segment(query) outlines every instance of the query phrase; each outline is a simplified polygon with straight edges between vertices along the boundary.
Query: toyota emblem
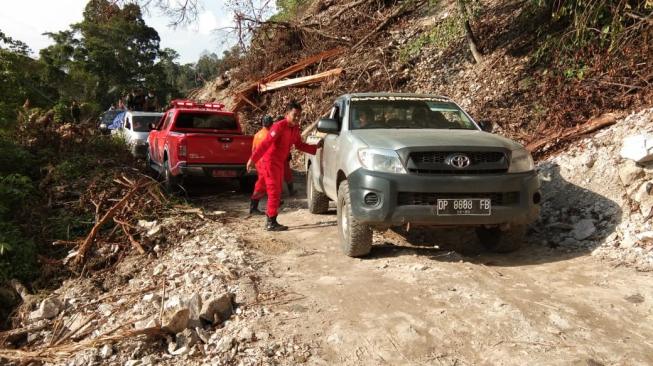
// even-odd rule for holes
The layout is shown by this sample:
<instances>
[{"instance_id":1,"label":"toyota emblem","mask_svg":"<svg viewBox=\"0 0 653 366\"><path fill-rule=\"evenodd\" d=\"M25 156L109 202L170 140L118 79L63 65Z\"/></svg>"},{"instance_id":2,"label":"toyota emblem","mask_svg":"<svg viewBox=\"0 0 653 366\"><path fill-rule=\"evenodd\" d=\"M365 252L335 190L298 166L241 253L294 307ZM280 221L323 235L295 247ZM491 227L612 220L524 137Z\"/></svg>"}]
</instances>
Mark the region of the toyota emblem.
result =
<instances>
[{"instance_id":1,"label":"toyota emblem","mask_svg":"<svg viewBox=\"0 0 653 366\"><path fill-rule=\"evenodd\" d=\"M461 169L468 167L471 163L471 162L470 158L466 155L462 154L453 154L449 156L448 156L446 160L446 163L451 166L456 168Z\"/></svg>"}]
</instances>

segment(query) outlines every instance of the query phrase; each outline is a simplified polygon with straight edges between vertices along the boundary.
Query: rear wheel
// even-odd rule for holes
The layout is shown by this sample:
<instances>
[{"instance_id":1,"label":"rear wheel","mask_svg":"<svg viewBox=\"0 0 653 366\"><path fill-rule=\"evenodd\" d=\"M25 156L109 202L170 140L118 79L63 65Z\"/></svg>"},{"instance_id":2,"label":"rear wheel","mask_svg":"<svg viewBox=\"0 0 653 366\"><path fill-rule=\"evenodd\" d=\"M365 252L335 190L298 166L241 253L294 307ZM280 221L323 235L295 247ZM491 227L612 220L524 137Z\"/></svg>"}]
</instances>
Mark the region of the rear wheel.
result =
<instances>
[{"instance_id":1,"label":"rear wheel","mask_svg":"<svg viewBox=\"0 0 653 366\"><path fill-rule=\"evenodd\" d=\"M476 228L476 233L478 238L481 243L487 250L498 253L509 253L519 250L522 246L525 240L527 225L514 225L504 230L498 227L493 227L489 228L483 227Z\"/></svg>"},{"instance_id":2,"label":"rear wheel","mask_svg":"<svg viewBox=\"0 0 653 366\"><path fill-rule=\"evenodd\" d=\"M343 181L340 185L338 191L337 211L338 229L343 252L350 257L359 257L367 255L371 251L372 241L372 230L370 226L360 222L355 219L352 214L350 193L347 181Z\"/></svg>"},{"instance_id":3,"label":"rear wheel","mask_svg":"<svg viewBox=\"0 0 653 366\"><path fill-rule=\"evenodd\" d=\"M165 188L169 193L173 193L177 192L180 188L180 178L173 175L170 169L168 160L164 160L163 167L163 183Z\"/></svg>"},{"instance_id":4,"label":"rear wheel","mask_svg":"<svg viewBox=\"0 0 653 366\"><path fill-rule=\"evenodd\" d=\"M314 186L313 179L313 173L311 167L309 167L307 177L306 187L308 206L309 211L313 214L323 214L327 212L329 208L329 198L322 192L317 191Z\"/></svg>"}]
</instances>

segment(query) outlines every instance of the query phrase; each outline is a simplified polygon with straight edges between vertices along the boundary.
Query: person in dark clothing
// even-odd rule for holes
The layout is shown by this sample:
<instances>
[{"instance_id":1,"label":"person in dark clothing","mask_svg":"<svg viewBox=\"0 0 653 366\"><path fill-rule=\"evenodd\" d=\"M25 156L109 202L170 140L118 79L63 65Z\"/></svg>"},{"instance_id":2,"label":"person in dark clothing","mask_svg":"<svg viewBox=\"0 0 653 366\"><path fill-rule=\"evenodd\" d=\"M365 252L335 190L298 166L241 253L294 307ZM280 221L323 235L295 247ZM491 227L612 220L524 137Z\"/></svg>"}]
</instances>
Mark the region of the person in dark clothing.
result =
<instances>
[{"instance_id":1,"label":"person in dark clothing","mask_svg":"<svg viewBox=\"0 0 653 366\"><path fill-rule=\"evenodd\" d=\"M78 124L80 121L81 110L79 105L76 100L74 100L72 101L71 110L71 115L73 119L74 123Z\"/></svg>"}]
</instances>

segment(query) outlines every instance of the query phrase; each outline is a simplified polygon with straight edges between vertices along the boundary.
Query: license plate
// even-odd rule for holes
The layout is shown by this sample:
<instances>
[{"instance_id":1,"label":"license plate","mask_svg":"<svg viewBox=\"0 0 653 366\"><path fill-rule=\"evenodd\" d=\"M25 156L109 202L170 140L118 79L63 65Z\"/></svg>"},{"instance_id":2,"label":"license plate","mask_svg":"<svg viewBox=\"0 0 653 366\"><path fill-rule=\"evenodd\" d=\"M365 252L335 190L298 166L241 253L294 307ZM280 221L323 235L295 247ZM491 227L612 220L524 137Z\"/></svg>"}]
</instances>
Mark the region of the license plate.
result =
<instances>
[{"instance_id":1,"label":"license plate","mask_svg":"<svg viewBox=\"0 0 653 366\"><path fill-rule=\"evenodd\" d=\"M437 199L437 215L442 216L487 216L491 215L491 199Z\"/></svg>"},{"instance_id":2,"label":"license plate","mask_svg":"<svg viewBox=\"0 0 653 366\"><path fill-rule=\"evenodd\" d=\"M238 172L233 170L213 170L212 173L213 177L226 178L231 178L236 177Z\"/></svg>"}]
</instances>

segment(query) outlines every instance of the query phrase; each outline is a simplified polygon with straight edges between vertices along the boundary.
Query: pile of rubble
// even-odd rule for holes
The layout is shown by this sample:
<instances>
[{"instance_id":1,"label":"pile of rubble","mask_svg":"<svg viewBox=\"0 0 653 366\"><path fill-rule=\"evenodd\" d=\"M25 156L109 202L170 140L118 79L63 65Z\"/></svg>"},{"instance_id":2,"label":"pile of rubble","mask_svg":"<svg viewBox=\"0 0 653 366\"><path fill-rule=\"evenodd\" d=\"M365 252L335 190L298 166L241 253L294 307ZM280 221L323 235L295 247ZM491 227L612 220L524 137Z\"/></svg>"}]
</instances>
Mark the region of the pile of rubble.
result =
<instances>
[{"instance_id":1,"label":"pile of rubble","mask_svg":"<svg viewBox=\"0 0 653 366\"><path fill-rule=\"evenodd\" d=\"M214 212L212 219L201 220L193 215L194 225L180 224L180 218L169 218L161 222L139 222L151 236L167 236L162 227L177 227L180 240L166 247L160 244L149 258L132 254L102 276L69 280L46 299L32 302L35 308L24 316L21 327L1 334L0 358L16 361L39 360L54 364L83 365L118 364L122 365L195 364L239 364L246 365L303 363L310 357L312 346L269 332L265 324L266 319L278 317L266 304L282 301L286 293L272 289L262 289L257 276L258 262L244 247L243 242L215 218L227 220L224 212Z\"/></svg>"},{"instance_id":2,"label":"pile of rubble","mask_svg":"<svg viewBox=\"0 0 653 366\"><path fill-rule=\"evenodd\" d=\"M543 181L544 204L540 222L534 226L535 236L550 246L557 246L569 250L590 250L594 255L633 265L643 270L653 269L653 225L651 221L653 214L653 134L653 109L646 109L620 120L612 127L577 142L565 152L541 163L539 168Z\"/></svg>"}]
</instances>

